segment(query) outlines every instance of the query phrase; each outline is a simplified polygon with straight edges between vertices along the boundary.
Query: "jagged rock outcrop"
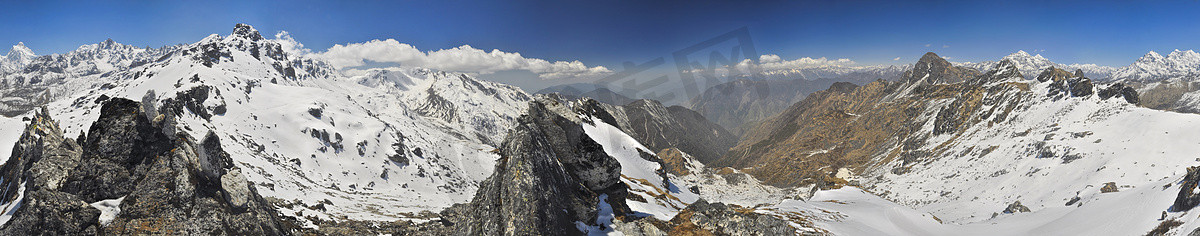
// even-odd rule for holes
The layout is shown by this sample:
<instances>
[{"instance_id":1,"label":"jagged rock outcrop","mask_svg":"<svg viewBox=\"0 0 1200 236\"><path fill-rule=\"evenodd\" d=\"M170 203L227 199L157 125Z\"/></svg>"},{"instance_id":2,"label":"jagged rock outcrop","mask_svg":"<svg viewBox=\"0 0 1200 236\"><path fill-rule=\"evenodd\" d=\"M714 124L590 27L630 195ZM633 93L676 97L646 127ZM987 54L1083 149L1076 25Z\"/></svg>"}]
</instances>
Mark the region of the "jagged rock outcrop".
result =
<instances>
[{"instance_id":1,"label":"jagged rock outcrop","mask_svg":"<svg viewBox=\"0 0 1200 236\"><path fill-rule=\"evenodd\" d=\"M754 213L750 210L720 203L709 203L702 199L690 205L669 222L675 225L670 235L793 235L797 233L796 229L790 227L787 221L770 216Z\"/></svg>"},{"instance_id":2,"label":"jagged rock outcrop","mask_svg":"<svg viewBox=\"0 0 1200 236\"><path fill-rule=\"evenodd\" d=\"M1124 99L1128 102L1134 104L1140 104L1140 98L1138 92L1133 88L1128 86L1123 83L1115 83L1097 92L1097 95L1102 99L1107 99L1115 97L1120 97Z\"/></svg>"},{"instance_id":3,"label":"jagged rock outcrop","mask_svg":"<svg viewBox=\"0 0 1200 236\"><path fill-rule=\"evenodd\" d=\"M737 138L720 126L707 120L701 114L681 106L666 107L657 101L644 99L635 101L623 106L617 106L600 103L591 99L582 101L583 114L596 117L607 123L612 124L633 137L642 144L653 150L660 150L668 148L676 148L695 157L699 161L703 163L710 163L721 157L737 142Z\"/></svg>"},{"instance_id":4,"label":"jagged rock outcrop","mask_svg":"<svg viewBox=\"0 0 1200 236\"><path fill-rule=\"evenodd\" d=\"M62 136L62 132L44 110L36 115L13 151L14 155L0 169L5 178L0 183L5 189L4 202L21 201L12 219L0 229L0 235L25 235L37 233L72 235L117 234L161 234L280 235L292 232L282 222L278 214L245 179L228 154L221 150L219 138L211 133L198 144L186 133L166 133L163 124L172 124L171 116L148 117L139 103L121 98L105 100L98 119L79 142ZM100 219L101 211L88 202L115 202L119 209L112 218Z\"/></svg>"},{"instance_id":5,"label":"jagged rock outcrop","mask_svg":"<svg viewBox=\"0 0 1200 236\"><path fill-rule=\"evenodd\" d=\"M582 125L591 122L612 122L613 118L608 116L589 119L579 114L609 114L597 111L599 104L589 99L567 102L552 94L537 97L529 107L528 111L517 120L517 125L509 134L498 150L501 155L493 174L484 181L472 201L467 204L458 204L441 212L439 220L409 226L398 233L418 235L581 235L587 230L617 231L629 235L684 235L700 233L711 235L784 235L796 232L785 220L720 203L711 204L699 199L696 205L684 209L675 220L667 222L633 213L626 204L629 188L620 178L622 167L617 160L604 152L603 147L585 133ZM676 152L681 166L693 161L677 149L667 149L662 152ZM651 153L642 156L656 162L665 163Z\"/></svg>"},{"instance_id":6,"label":"jagged rock outcrop","mask_svg":"<svg viewBox=\"0 0 1200 236\"><path fill-rule=\"evenodd\" d=\"M1006 207L1003 213L1008 214L1023 212L1031 212L1031 210L1027 207L1021 204L1020 201L1015 201Z\"/></svg>"},{"instance_id":7,"label":"jagged rock outcrop","mask_svg":"<svg viewBox=\"0 0 1200 236\"><path fill-rule=\"evenodd\" d=\"M1200 187L1200 166L1187 167L1187 172L1180 185L1180 190L1170 209L1173 211L1187 211L1196 207L1200 202L1200 194L1197 194L1197 188Z\"/></svg>"},{"instance_id":8,"label":"jagged rock outcrop","mask_svg":"<svg viewBox=\"0 0 1200 236\"><path fill-rule=\"evenodd\" d=\"M586 136L580 123L589 121L581 120L569 107L557 100L543 97L532 102L527 113L518 119L517 126L512 129L499 148L501 158L495 167L495 172L482 183L473 200L468 204L458 204L442 213L445 227L453 230L433 229L427 233L438 234L447 232L457 235L575 235L583 233L576 227L576 222L595 224L601 204L610 205L615 215L625 215L631 211L625 204L626 185L620 181L621 166L616 160L606 154L600 145ZM605 199L605 203L599 203L600 199Z\"/></svg>"},{"instance_id":9,"label":"jagged rock outcrop","mask_svg":"<svg viewBox=\"0 0 1200 236\"><path fill-rule=\"evenodd\" d=\"M9 235L17 235L39 233L64 235L69 234L98 234L100 226L97 220L101 212L97 209L91 207L77 196L59 191L70 171L79 165L82 148L74 140L64 137L56 122L49 117L48 112L44 108L35 114L13 149L10 157L0 168L0 184L3 188L3 198L0 202L18 207L12 219L0 228L0 234Z\"/></svg>"},{"instance_id":10,"label":"jagged rock outcrop","mask_svg":"<svg viewBox=\"0 0 1200 236\"><path fill-rule=\"evenodd\" d=\"M1043 71L1035 78L1040 82L1052 81L1055 82L1062 81L1067 79L1073 77L1073 74L1065 70L1060 69L1056 67L1051 67Z\"/></svg>"}]
</instances>

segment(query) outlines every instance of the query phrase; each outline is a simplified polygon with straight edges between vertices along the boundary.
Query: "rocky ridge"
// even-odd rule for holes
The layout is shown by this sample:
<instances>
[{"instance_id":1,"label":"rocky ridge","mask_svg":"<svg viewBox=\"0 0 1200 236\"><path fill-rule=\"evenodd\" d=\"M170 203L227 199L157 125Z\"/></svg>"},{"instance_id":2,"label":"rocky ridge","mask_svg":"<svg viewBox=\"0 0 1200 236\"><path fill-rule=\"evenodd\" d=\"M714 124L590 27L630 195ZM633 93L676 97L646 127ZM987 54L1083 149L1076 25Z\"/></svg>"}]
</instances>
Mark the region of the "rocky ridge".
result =
<instances>
[{"instance_id":1,"label":"rocky ridge","mask_svg":"<svg viewBox=\"0 0 1200 236\"><path fill-rule=\"evenodd\" d=\"M889 171L899 174L905 173L909 165L930 162L935 153L917 148L917 144L933 141L935 136L946 134L961 135L965 128L978 124L991 125L1005 122L1014 111L1026 106L1026 101L1044 98L1032 97L1031 84L1025 80L1015 62L1003 61L985 74L969 68L954 66L935 54L927 53L898 82L876 81L860 86L847 83L835 84L827 90L815 93L752 130L723 158L713 164L741 169L771 184L791 186L817 183L841 168L849 168L857 173L885 166L892 166ZM1037 80L1049 84L1051 99L1093 96L1097 90L1104 91L1105 99L1120 96L1133 101L1138 99L1121 85L1112 85L1099 89L1086 77L1051 68L1039 75Z\"/></svg>"},{"instance_id":2,"label":"rocky ridge","mask_svg":"<svg viewBox=\"0 0 1200 236\"><path fill-rule=\"evenodd\" d=\"M292 230L241 174L241 170L233 165L229 155L222 150L219 138L211 134L198 142L186 133L176 132L170 125L174 118L169 108L149 112L136 102L119 97L104 102L100 118L85 135L76 140L64 137L56 122L44 110L36 114L7 162L0 169L4 177L0 184L6 191L2 202L12 209L11 218L0 230L8 234L54 233L59 234L241 234L274 235L289 234Z\"/></svg>"}]
</instances>

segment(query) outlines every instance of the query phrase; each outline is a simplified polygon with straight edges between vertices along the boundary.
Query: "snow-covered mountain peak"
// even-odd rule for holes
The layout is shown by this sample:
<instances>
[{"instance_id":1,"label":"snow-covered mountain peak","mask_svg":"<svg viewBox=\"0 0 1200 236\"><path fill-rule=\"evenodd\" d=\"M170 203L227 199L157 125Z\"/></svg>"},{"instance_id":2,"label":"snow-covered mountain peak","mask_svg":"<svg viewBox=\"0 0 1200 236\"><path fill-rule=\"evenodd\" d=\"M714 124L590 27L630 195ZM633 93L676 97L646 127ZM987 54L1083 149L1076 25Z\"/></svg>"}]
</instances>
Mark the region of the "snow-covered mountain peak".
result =
<instances>
[{"instance_id":1,"label":"snow-covered mountain peak","mask_svg":"<svg viewBox=\"0 0 1200 236\"><path fill-rule=\"evenodd\" d=\"M988 61L977 63L965 62L967 63L957 63L955 64L968 67L983 71L988 71L997 67L1000 62L1006 60L1011 61L1016 68L1018 68L1022 75L1029 77L1035 76L1045 69L1052 67L1061 68L1070 71L1081 70L1089 77L1103 78L1107 77L1115 71L1115 68L1090 64L1075 64L1067 65L1056 63L1046 58L1039 54L1032 55L1025 51L1021 50L1001 58L999 61Z\"/></svg>"},{"instance_id":2,"label":"snow-covered mountain peak","mask_svg":"<svg viewBox=\"0 0 1200 236\"><path fill-rule=\"evenodd\" d=\"M1200 54L1192 50L1183 51L1175 49L1172 53L1168 54L1167 59L1178 64L1183 65L1195 65L1200 64Z\"/></svg>"},{"instance_id":3,"label":"snow-covered mountain peak","mask_svg":"<svg viewBox=\"0 0 1200 236\"><path fill-rule=\"evenodd\" d=\"M33 51L24 45L23 42L18 42L18 44L12 46L11 50L7 53L6 58L11 62L24 62L26 63L37 55Z\"/></svg>"},{"instance_id":4,"label":"snow-covered mountain peak","mask_svg":"<svg viewBox=\"0 0 1200 236\"><path fill-rule=\"evenodd\" d=\"M247 24L239 23L235 25L235 28L232 35L240 37L253 41L263 40L263 38L259 32L254 27Z\"/></svg>"},{"instance_id":5,"label":"snow-covered mountain peak","mask_svg":"<svg viewBox=\"0 0 1200 236\"><path fill-rule=\"evenodd\" d=\"M1138 63L1149 63L1161 61L1165 58L1158 53L1154 51L1150 51L1136 61Z\"/></svg>"},{"instance_id":6,"label":"snow-covered mountain peak","mask_svg":"<svg viewBox=\"0 0 1200 236\"><path fill-rule=\"evenodd\" d=\"M1030 57L1030 54L1022 50L1018 50L1018 51L1006 57ZM1040 55L1039 56L1040 58Z\"/></svg>"},{"instance_id":7,"label":"snow-covered mountain peak","mask_svg":"<svg viewBox=\"0 0 1200 236\"><path fill-rule=\"evenodd\" d=\"M1017 62L1014 60L1006 57L1006 58L1002 60L995 66L994 70L999 71L1006 71L1011 70L1016 71L1020 69Z\"/></svg>"},{"instance_id":8,"label":"snow-covered mountain peak","mask_svg":"<svg viewBox=\"0 0 1200 236\"><path fill-rule=\"evenodd\" d=\"M1147 82L1187 76L1200 71L1200 54L1190 50L1185 51L1176 49L1165 57L1158 53L1153 51L1149 52L1128 66L1121 68L1112 75L1113 79L1140 81Z\"/></svg>"}]
</instances>

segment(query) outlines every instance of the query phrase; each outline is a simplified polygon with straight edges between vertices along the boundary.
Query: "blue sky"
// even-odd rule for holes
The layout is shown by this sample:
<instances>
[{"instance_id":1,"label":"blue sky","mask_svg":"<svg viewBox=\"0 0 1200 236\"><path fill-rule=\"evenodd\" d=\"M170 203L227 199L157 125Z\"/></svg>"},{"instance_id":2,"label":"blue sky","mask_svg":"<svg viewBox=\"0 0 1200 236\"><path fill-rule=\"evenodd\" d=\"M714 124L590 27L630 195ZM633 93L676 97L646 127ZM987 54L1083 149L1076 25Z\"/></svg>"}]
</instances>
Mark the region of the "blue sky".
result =
<instances>
[{"instance_id":1,"label":"blue sky","mask_svg":"<svg viewBox=\"0 0 1200 236\"><path fill-rule=\"evenodd\" d=\"M1174 49L1195 49L1200 41L1200 1L758 1L750 2L718 1L369 1L338 2L308 1L282 3L271 1L102 1L90 2L26 1L5 2L0 18L0 44L12 45L21 40L38 54L59 53L109 38L125 44L156 46L193 42L213 33L228 34L236 22L250 23L267 36L284 29L309 49L320 52L333 45L392 38L425 51L450 48L466 44L485 50L497 49L552 61L581 61L589 66L603 66L616 69L625 61L641 62L662 56L731 30L747 26L759 54L776 54L787 60L805 57L849 58L861 65L912 63L925 51L934 51L955 61L991 61L1018 50L1037 52L1059 63L1090 63L1123 67L1150 50L1166 53Z\"/></svg>"}]
</instances>

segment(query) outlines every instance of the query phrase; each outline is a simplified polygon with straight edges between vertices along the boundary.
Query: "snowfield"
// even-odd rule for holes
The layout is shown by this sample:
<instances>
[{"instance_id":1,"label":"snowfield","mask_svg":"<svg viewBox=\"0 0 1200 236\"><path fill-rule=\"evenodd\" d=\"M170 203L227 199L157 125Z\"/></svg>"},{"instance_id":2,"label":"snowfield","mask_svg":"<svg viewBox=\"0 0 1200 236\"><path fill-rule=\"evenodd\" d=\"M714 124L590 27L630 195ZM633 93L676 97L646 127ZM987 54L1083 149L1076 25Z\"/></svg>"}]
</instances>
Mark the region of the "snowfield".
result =
<instances>
[{"instance_id":1,"label":"snowfield","mask_svg":"<svg viewBox=\"0 0 1200 236\"><path fill-rule=\"evenodd\" d=\"M268 49L287 44L279 39L252 40L238 35L219 36L214 34L194 44L184 45L161 60L121 71L68 79L51 91L65 95L47 106L68 137L80 136L99 115L99 101L109 97L123 97L163 106L167 100L193 102L177 120L177 129L196 138L214 131L221 139L222 145L262 195L285 206L282 212L304 220L374 220L425 219L421 211L438 211L455 203L465 203L471 199L482 180L491 174L497 155L492 152L514 120L526 107L530 97L517 87L478 80L467 75L414 68L382 68L355 75L340 75L319 61L285 53L270 54ZM0 119L0 147L10 151L25 123L15 117ZM210 50L225 54L209 61L194 50Z\"/></svg>"}]
</instances>

